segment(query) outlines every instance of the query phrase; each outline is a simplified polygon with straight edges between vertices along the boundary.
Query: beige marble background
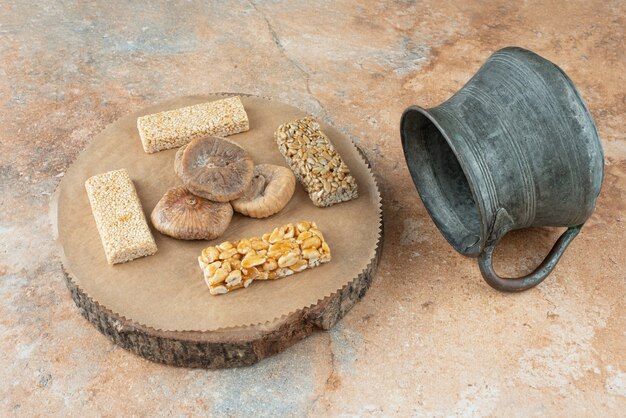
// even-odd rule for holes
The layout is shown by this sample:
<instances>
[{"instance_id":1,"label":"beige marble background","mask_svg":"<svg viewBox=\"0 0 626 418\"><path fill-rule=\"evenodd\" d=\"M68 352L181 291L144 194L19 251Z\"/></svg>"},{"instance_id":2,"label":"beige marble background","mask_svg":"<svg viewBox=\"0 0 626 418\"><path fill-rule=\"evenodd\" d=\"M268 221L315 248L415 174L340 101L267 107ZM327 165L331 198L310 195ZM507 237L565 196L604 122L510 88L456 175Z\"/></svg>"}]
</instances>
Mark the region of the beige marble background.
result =
<instances>
[{"instance_id":1,"label":"beige marble background","mask_svg":"<svg viewBox=\"0 0 626 418\"><path fill-rule=\"evenodd\" d=\"M626 408L626 226L625 58L624 35L626 4L622 1L533 1L261 2L121 1L91 2L4 0L0 5L0 416L117 416L168 415L285 416L619 416ZM250 368L218 371L177 369L150 363L113 345L78 314L64 283L48 220L49 197L76 155L99 130L121 116L170 97L220 91L243 92L271 96L299 107L336 126L363 147L382 180L386 234L385 247L378 274L366 297L330 332L320 332L279 355ZM433 226L415 192L403 160L398 133L399 114L410 104L434 106L459 89L493 51L507 45L526 46L560 65L577 84L598 125L606 153L606 178L596 212L547 282L523 294L507 295L496 292L481 281L476 263L455 253ZM507 275L528 271L538 263L561 231L538 229L511 234L497 254L499 270Z\"/></svg>"}]
</instances>

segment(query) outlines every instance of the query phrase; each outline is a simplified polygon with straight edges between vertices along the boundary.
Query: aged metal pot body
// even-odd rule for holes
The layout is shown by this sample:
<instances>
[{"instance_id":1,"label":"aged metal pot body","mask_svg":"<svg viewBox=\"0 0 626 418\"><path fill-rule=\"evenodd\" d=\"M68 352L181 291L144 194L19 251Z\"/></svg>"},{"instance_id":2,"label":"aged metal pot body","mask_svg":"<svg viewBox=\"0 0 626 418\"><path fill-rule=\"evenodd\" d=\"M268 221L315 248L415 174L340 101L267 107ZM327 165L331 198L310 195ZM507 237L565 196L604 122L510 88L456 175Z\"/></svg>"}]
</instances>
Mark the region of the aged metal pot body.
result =
<instances>
[{"instance_id":1,"label":"aged metal pot body","mask_svg":"<svg viewBox=\"0 0 626 418\"><path fill-rule=\"evenodd\" d=\"M424 204L439 230L454 248L462 254L478 258L483 278L494 288L504 291L521 291L537 285L552 271L564 251L593 211L603 178L604 164L601 143L590 113L572 82L559 67L530 51L510 46L494 53L463 88L441 105L427 110L413 105L406 109L401 120L401 136L406 161L414 182ZM508 231L530 226L563 226L568 228L559 239L541 265L529 275L515 279L498 277L493 268L492 259L495 246Z\"/></svg>"}]
</instances>

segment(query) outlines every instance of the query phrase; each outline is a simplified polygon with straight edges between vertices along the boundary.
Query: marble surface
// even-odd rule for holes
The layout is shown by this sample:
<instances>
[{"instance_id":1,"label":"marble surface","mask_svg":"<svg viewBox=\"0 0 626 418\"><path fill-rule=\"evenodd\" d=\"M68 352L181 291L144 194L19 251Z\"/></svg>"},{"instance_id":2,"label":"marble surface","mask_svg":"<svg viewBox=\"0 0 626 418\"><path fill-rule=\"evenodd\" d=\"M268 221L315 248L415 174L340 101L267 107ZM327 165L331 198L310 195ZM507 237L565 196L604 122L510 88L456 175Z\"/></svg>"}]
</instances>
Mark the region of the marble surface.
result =
<instances>
[{"instance_id":1,"label":"marble surface","mask_svg":"<svg viewBox=\"0 0 626 418\"><path fill-rule=\"evenodd\" d=\"M316 416L617 416L626 409L626 145L623 128L626 107L624 34L626 5L623 1L480 1L315 2L84 2L5 0L0 3L0 353L0 415L125 416L137 415ZM270 96L300 107L334 125L362 146L380 177L384 201L386 236L380 268L368 295L331 331L317 333L283 353L250 368L216 371L178 369L150 363L113 345L80 316L65 287L48 215L50 198L66 169L87 142L107 124L136 109L175 96L219 91L242 92ZM475 261L455 253L434 227L417 196L403 160L398 133L399 116L407 105L434 106L459 89L493 51L508 45L526 46L560 65L576 83L596 120L606 154L606 177L596 211L548 281L531 291L514 295L499 294L482 282ZM499 271L508 274L527 272L540 261L560 232L553 228L511 233L497 253Z\"/></svg>"}]
</instances>

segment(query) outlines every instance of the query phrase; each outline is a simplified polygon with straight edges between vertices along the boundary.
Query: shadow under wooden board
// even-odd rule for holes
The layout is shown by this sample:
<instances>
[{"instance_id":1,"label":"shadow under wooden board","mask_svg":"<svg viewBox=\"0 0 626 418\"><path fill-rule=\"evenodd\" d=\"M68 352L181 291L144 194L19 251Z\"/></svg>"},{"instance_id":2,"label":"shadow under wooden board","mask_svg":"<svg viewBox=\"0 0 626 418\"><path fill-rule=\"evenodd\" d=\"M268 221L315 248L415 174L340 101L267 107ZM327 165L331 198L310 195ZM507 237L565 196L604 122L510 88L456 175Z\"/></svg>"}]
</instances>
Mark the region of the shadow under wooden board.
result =
<instances>
[{"instance_id":1,"label":"shadow under wooden board","mask_svg":"<svg viewBox=\"0 0 626 418\"><path fill-rule=\"evenodd\" d=\"M330 329L365 293L372 281L382 246L382 214L380 193L374 176L365 157L349 139L332 127L322 124L322 130L327 134L355 177L359 188L358 199L326 208L315 208L300 184L288 205L278 214L266 219L252 219L236 214L224 236L212 241L179 241L163 235L152 229L159 251L155 255L112 266L107 264L84 187L84 181L92 175L125 167L135 184L147 218L159 199L169 188L180 184L173 170L175 149L148 155L143 152L136 126L137 116L223 98L231 95L214 94L175 98L124 117L110 125L92 140L68 170L56 192L52 207L68 287L83 316L117 344L150 360L178 366L213 368L246 366L279 352L309 335L316 329ZM203 248L225 241L260 236L278 226L300 220L315 220L328 242L333 256L330 263L279 280L253 283L250 287L219 296L210 296L196 260ZM274 143L273 134L278 125L305 116L304 112L274 100L240 94L250 120L250 131L228 137L248 151L256 163L286 164Z\"/></svg>"}]
</instances>

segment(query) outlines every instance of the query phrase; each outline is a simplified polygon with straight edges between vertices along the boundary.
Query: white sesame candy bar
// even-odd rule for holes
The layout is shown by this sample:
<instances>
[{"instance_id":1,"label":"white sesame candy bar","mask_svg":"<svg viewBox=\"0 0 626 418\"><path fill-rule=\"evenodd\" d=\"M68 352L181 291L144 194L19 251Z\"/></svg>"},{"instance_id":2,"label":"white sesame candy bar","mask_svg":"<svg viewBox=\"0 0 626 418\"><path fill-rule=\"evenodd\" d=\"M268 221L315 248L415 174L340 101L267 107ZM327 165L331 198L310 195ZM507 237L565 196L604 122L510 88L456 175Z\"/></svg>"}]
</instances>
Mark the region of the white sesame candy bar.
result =
<instances>
[{"instance_id":1,"label":"white sesame candy bar","mask_svg":"<svg viewBox=\"0 0 626 418\"><path fill-rule=\"evenodd\" d=\"M334 204L351 200L358 197L358 188L354 178L327 136L321 131L318 123L312 117L306 117L301 119L279 126L275 133L275 137L279 150L315 205L319 207L326 207Z\"/></svg>"},{"instance_id":2,"label":"white sesame candy bar","mask_svg":"<svg viewBox=\"0 0 626 418\"><path fill-rule=\"evenodd\" d=\"M137 119L137 124L144 151L149 154L164 150L183 146L195 138L205 136L217 136L224 137L249 130L249 120L239 96L229 98L176 109L159 113L142 116Z\"/></svg>"},{"instance_id":3,"label":"white sesame candy bar","mask_svg":"<svg viewBox=\"0 0 626 418\"><path fill-rule=\"evenodd\" d=\"M109 264L123 263L138 258L156 253L157 247L148 225L133 183L125 169L103 173L92 177L86 181L85 185L92 210L104 249Z\"/></svg>"},{"instance_id":4,"label":"white sesame candy bar","mask_svg":"<svg viewBox=\"0 0 626 418\"><path fill-rule=\"evenodd\" d=\"M232 242L227 241L204 249L199 257L198 261L211 295L220 295L242 287L247 288L254 280L269 280L278 279L331 261L330 249L317 225L313 222L302 221L295 224L287 224L277 228L261 237L240 240Z\"/></svg>"}]
</instances>

